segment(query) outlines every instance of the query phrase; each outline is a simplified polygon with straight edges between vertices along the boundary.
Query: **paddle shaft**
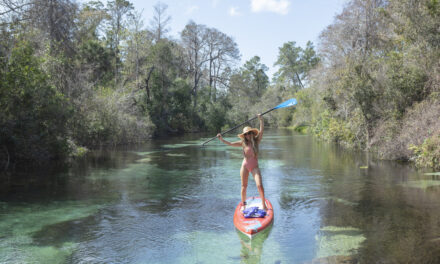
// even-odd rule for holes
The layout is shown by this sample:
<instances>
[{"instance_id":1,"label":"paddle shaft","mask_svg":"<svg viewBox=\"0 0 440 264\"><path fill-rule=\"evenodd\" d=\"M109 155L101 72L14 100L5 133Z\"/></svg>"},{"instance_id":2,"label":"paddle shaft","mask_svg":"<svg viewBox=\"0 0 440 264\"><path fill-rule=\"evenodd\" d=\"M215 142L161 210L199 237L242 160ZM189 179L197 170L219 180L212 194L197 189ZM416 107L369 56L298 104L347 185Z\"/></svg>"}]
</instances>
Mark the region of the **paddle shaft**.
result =
<instances>
[{"instance_id":1,"label":"paddle shaft","mask_svg":"<svg viewBox=\"0 0 440 264\"><path fill-rule=\"evenodd\" d=\"M223 135L243 125L257 118L259 116L256 116L252 118L238 125L237 125L234 127L224 132L219 133L222 135ZM261 113L261 117L262 116L276 109L277 108L273 108L263 113ZM209 142L215 139L216 138L218 137L216 136L208 140L201 144L204 145Z\"/></svg>"}]
</instances>

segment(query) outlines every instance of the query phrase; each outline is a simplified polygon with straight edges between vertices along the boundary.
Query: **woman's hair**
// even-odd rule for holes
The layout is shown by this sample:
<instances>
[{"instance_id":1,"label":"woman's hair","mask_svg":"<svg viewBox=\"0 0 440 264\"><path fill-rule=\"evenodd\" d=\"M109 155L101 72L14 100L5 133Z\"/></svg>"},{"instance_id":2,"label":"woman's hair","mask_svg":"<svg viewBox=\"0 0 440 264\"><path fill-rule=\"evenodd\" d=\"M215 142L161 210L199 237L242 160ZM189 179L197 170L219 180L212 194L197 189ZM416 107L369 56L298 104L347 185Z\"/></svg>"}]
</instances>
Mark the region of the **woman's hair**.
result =
<instances>
[{"instance_id":1,"label":"woman's hair","mask_svg":"<svg viewBox=\"0 0 440 264\"><path fill-rule=\"evenodd\" d=\"M250 140L247 140L247 137L242 138L242 146L251 146L255 155L258 155L259 148L259 144L254 132L250 132L252 133L252 137L250 137Z\"/></svg>"}]
</instances>

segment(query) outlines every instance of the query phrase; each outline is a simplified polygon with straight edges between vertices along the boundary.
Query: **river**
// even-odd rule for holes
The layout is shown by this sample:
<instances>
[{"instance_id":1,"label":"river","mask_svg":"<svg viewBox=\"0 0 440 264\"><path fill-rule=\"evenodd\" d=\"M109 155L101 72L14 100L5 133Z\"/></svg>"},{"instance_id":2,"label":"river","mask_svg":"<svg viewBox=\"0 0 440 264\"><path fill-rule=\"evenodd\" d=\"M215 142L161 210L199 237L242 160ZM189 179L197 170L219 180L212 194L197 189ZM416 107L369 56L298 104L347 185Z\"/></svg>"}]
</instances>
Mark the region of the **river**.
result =
<instances>
[{"instance_id":1,"label":"river","mask_svg":"<svg viewBox=\"0 0 440 264\"><path fill-rule=\"evenodd\" d=\"M335 145L322 142L310 136L298 134L286 129L266 130L260 149L260 163L266 195L274 207L274 222L272 227L252 240L245 238L235 230L232 219L234 210L240 199L240 181L239 170L242 159L242 149L227 146L215 140L202 147L203 138L196 134L154 141L141 146L121 150L94 152L78 164L62 172L25 175L28 180L20 180L18 175L3 185L0 197L0 263L262 263L440 263L440 173L421 173L408 164L375 160L364 153L345 150ZM258 195L254 180L249 176L248 196ZM235 140L232 134L227 140Z\"/></svg>"}]
</instances>

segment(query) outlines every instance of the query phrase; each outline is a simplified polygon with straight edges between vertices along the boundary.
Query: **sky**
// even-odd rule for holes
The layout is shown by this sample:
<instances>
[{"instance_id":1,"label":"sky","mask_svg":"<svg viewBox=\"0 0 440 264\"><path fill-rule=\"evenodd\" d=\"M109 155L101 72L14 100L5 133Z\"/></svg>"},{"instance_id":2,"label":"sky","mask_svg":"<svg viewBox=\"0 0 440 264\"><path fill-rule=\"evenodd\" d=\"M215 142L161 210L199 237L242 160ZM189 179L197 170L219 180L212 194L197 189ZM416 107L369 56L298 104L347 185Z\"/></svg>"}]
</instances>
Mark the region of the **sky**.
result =
<instances>
[{"instance_id":1,"label":"sky","mask_svg":"<svg viewBox=\"0 0 440 264\"><path fill-rule=\"evenodd\" d=\"M180 33L191 19L197 24L202 24L208 27L217 29L234 39L237 44L241 54L241 61L238 66L255 56L259 56L262 63L269 67L268 76L270 77L278 70L274 66L278 56L279 50L285 42L295 41L298 46L305 47L307 41L312 41L316 46L320 32L333 22L335 15L341 12L347 0L159 0L169 7L165 13L171 16L169 38L180 39ZM153 6L157 4L158 0L131 0L136 11L141 12L145 26L149 27L153 14Z\"/></svg>"}]
</instances>

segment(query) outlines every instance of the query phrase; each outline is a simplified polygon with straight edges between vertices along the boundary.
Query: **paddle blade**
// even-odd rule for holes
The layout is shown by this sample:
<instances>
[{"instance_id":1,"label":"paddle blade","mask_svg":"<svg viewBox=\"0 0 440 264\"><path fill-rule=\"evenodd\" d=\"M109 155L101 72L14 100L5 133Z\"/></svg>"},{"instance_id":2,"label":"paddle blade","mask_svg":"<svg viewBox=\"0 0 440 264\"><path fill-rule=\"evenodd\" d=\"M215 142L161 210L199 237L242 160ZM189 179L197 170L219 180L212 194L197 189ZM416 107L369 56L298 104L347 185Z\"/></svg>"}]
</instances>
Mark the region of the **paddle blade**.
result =
<instances>
[{"instance_id":1,"label":"paddle blade","mask_svg":"<svg viewBox=\"0 0 440 264\"><path fill-rule=\"evenodd\" d=\"M295 98L291 98L293 99L290 99L278 105L274 108L273 109L285 108L286 107L295 106L297 104L297 100Z\"/></svg>"}]
</instances>

